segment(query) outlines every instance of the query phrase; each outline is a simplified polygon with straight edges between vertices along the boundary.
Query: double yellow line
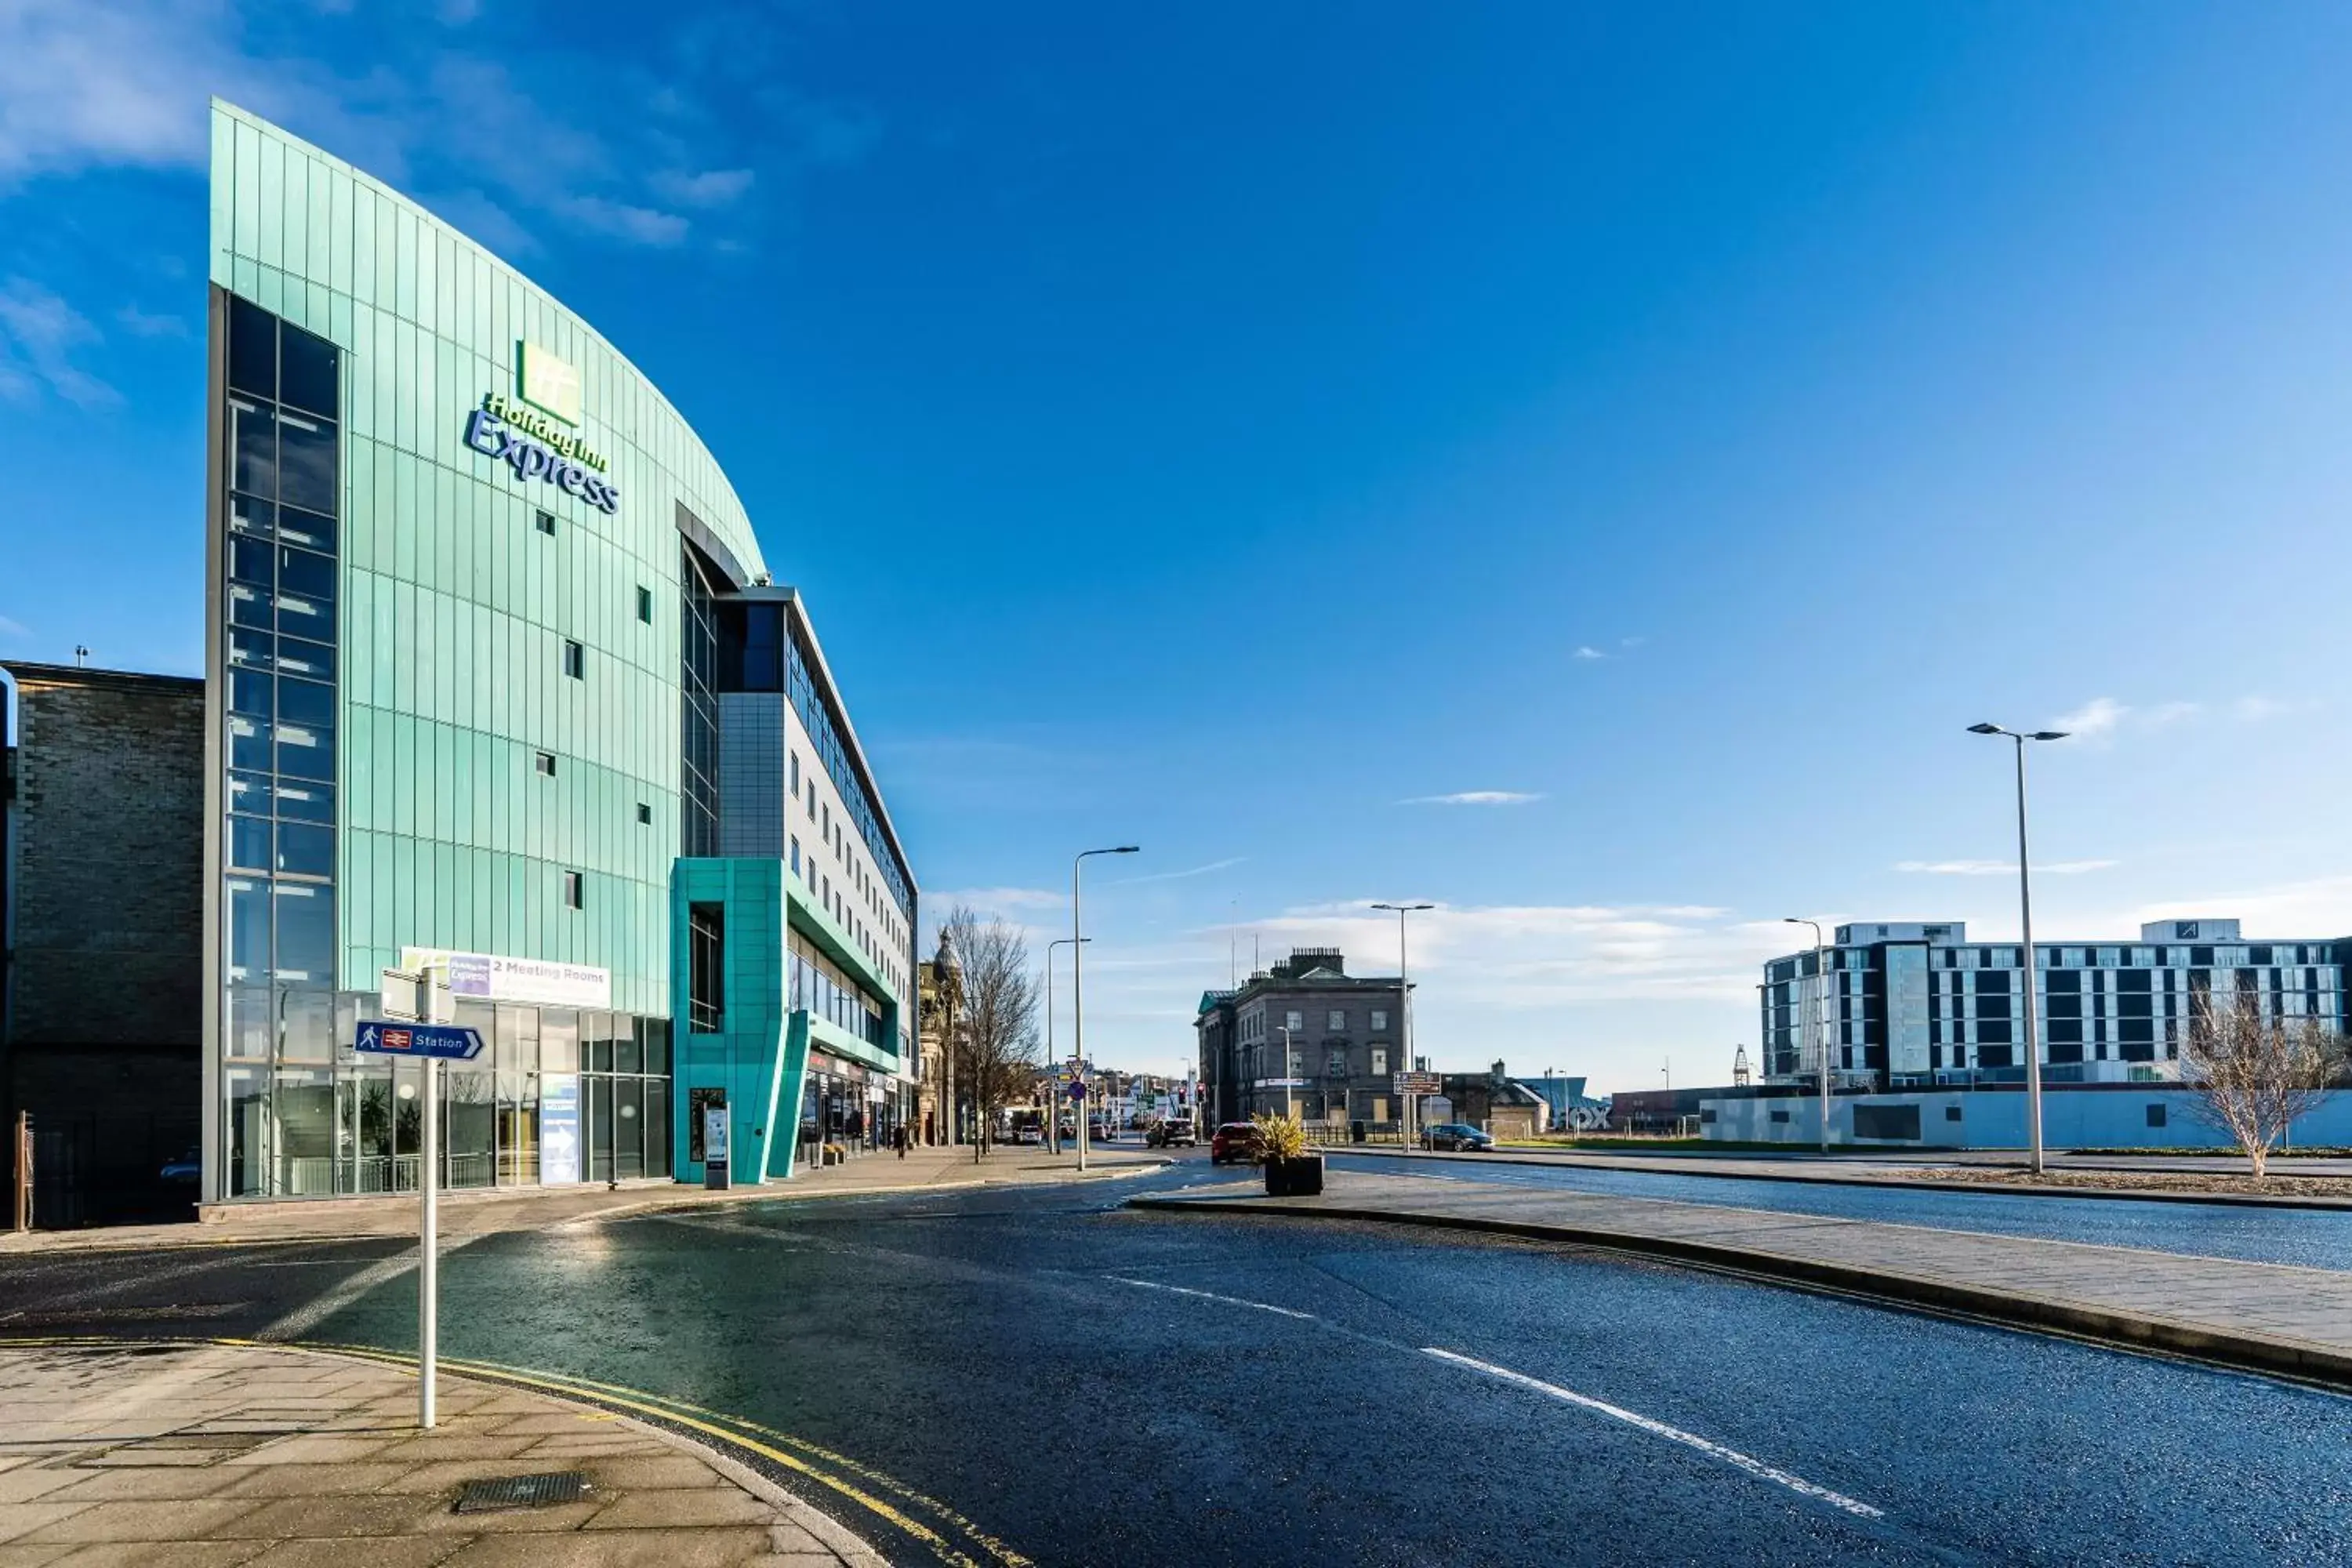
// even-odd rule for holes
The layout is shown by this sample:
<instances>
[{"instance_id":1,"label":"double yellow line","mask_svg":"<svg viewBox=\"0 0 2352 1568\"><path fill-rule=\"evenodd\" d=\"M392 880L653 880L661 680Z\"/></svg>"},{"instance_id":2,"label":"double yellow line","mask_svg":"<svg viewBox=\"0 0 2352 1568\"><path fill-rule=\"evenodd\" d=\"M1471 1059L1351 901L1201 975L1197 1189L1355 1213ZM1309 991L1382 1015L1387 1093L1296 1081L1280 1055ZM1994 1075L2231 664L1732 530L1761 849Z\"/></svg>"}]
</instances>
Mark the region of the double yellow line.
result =
<instances>
[{"instance_id":1,"label":"double yellow line","mask_svg":"<svg viewBox=\"0 0 2352 1568\"><path fill-rule=\"evenodd\" d=\"M759 1457L856 1505L867 1514L919 1542L942 1563L961 1568L1035 1568L1032 1561L947 1504L853 1458L800 1437L734 1415L643 1391L586 1379L557 1376L535 1370L443 1356L438 1364L452 1373L564 1396L693 1431L734 1450ZM413 1372L415 1359L370 1346L313 1342L266 1342L233 1337L131 1339L91 1336L0 1337L0 1348L128 1348L167 1345L206 1345L335 1354ZM928 1515L945 1528L934 1528L917 1514Z\"/></svg>"}]
</instances>

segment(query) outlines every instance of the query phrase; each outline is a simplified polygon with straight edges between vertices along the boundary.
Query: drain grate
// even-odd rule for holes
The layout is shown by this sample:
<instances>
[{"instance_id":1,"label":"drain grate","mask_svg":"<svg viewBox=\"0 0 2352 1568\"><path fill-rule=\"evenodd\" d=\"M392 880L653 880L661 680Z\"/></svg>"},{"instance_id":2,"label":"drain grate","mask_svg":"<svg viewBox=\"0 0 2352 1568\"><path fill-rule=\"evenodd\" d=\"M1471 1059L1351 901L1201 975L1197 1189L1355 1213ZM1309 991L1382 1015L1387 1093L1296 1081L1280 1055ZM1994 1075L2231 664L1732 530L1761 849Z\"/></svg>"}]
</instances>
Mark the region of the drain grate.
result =
<instances>
[{"instance_id":1,"label":"drain grate","mask_svg":"<svg viewBox=\"0 0 2352 1568\"><path fill-rule=\"evenodd\" d=\"M453 1510L457 1514L541 1508L582 1500L589 1489L584 1474L575 1471L478 1479L467 1483L460 1491Z\"/></svg>"}]
</instances>

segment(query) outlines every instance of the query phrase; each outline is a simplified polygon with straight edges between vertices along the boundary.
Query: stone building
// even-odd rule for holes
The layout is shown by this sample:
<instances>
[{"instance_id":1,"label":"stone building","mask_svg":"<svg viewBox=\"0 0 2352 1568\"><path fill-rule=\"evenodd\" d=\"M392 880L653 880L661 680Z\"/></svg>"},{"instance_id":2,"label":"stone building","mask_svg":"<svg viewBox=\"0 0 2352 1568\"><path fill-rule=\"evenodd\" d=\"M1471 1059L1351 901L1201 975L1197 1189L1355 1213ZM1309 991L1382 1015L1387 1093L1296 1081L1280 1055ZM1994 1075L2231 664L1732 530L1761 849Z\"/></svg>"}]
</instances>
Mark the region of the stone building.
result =
<instances>
[{"instance_id":1,"label":"stone building","mask_svg":"<svg viewBox=\"0 0 2352 1568\"><path fill-rule=\"evenodd\" d=\"M1401 1056L1404 991L1396 976L1350 976L1339 949L1302 947L1235 989L1204 993L1195 1016L1202 1081L1213 1121L1294 1109L1306 1121L1388 1126L1399 1114L1391 1075L1406 1067Z\"/></svg>"}]
</instances>

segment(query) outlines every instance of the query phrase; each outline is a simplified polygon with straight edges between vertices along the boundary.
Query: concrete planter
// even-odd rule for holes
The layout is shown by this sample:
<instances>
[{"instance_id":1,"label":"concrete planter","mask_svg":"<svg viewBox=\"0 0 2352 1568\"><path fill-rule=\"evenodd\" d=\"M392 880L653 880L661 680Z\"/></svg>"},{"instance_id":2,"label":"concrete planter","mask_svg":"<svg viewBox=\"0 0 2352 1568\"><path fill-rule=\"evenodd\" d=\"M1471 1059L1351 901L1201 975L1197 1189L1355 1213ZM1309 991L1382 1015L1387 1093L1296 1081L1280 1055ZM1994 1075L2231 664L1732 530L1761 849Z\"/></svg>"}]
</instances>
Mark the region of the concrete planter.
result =
<instances>
[{"instance_id":1,"label":"concrete planter","mask_svg":"<svg viewBox=\"0 0 2352 1568\"><path fill-rule=\"evenodd\" d=\"M1286 1159L1268 1159L1264 1164L1266 1195L1279 1197L1319 1195L1324 1187L1324 1157L1318 1154L1310 1154Z\"/></svg>"}]
</instances>

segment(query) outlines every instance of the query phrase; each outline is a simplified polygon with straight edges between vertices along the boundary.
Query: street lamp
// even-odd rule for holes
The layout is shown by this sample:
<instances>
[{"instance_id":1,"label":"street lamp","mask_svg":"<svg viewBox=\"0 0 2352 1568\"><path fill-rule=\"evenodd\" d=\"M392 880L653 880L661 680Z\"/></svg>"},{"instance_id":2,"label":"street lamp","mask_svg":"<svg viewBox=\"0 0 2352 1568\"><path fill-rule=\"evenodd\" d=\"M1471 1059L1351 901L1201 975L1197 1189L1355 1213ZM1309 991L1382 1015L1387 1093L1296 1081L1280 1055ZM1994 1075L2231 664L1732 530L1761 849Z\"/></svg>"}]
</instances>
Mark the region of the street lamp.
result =
<instances>
[{"instance_id":1,"label":"street lamp","mask_svg":"<svg viewBox=\"0 0 2352 1568\"><path fill-rule=\"evenodd\" d=\"M1285 1089L1285 1120L1292 1120L1295 1115L1293 1102L1292 1078L1295 1062L1291 1028L1286 1025L1280 1026L1284 1046L1284 1057L1281 1068L1283 1085Z\"/></svg>"},{"instance_id":2,"label":"street lamp","mask_svg":"<svg viewBox=\"0 0 2352 1568\"><path fill-rule=\"evenodd\" d=\"M1054 1076L1057 1064L1054 1045L1055 1016L1054 994L1054 950L1061 946L1090 942L1091 938L1055 939L1048 942L1046 962L1047 1040L1047 1072L1049 1083L1055 1081ZM1058 1139L1059 1096L1050 1088L1045 1096L1045 1113L1047 1124L1047 1142L1049 1152L1057 1155L1059 1151Z\"/></svg>"},{"instance_id":3,"label":"street lamp","mask_svg":"<svg viewBox=\"0 0 2352 1568\"><path fill-rule=\"evenodd\" d=\"M1381 902L1370 905L1372 909L1397 912L1399 919L1400 946L1401 1031L1403 1070L1409 1073L1417 1070L1417 1063L1412 1054L1412 1003L1407 958L1406 916L1411 912L1432 910L1434 906L1431 903L1397 904ZM1412 1148L1412 1123L1415 1119L1413 1095L1401 1095L1401 1110L1404 1112L1401 1125L1401 1143L1405 1152L1410 1153Z\"/></svg>"},{"instance_id":4,"label":"street lamp","mask_svg":"<svg viewBox=\"0 0 2352 1568\"><path fill-rule=\"evenodd\" d=\"M1820 1116L1821 1152L1825 1155L1829 1152L1831 1104L1828 1013L1828 983L1822 928L1817 921L1793 917L1784 917L1784 923L1811 925L1815 936L1816 977L1819 986L1817 1003L1819 1027L1820 1073Z\"/></svg>"},{"instance_id":5,"label":"street lamp","mask_svg":"<svg viewBox=\"0 0 2352 1568\"><path fill-rule=\"evenodd\" d=\"M2027 1070L2027 1118L2031 1171L2039 1175L2044 1169L2041 1091L2039 1011L2036 992L2036 966L2032 927L2027 840L2027 823L2024 746L2027 742L2051 742L2067 738L2067 732L2049 731L2019 733L1985 721L1969 727L1970 733L2010 738L2014 742L2017 802L2024 1005L2024 1050Z\"/></svg>"},{"instance_id":6,"label":"street lamp","mask_svg":"<svg viewBox=\"0 0 2352 1568\"><path fill-rule=\"evenodd\" d=\"M1086 942L1081 930L1081 872L1084 858L1098 855L1121 855L1138 853L1140 847L1132 845L1081 851L1073 860L1073 937L1074 986L1074 1058L1082 1063L1086 1060L1083 1044L1083 1016L1082 944ZM1087 1169L1087 1130L1084 1119L1085 1104L1079 1103L1076 1123L1077 1147L1077 1168L1082 1172Z\"/></svg>"}]
</instances>

